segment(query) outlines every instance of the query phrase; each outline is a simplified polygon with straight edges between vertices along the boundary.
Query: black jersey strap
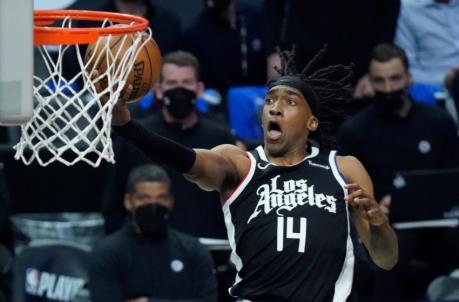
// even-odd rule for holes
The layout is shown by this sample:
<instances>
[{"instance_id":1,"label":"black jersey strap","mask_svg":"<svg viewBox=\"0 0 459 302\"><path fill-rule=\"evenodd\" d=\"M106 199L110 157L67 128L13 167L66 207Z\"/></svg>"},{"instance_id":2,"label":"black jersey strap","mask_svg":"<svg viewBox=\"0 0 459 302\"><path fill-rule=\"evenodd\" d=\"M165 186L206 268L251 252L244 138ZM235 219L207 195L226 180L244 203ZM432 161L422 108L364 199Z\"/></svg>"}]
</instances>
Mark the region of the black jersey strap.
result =
<instances>
[{"instance_id":1,"label":"black jersey strap","mask_svg":"<svg viewBox=\"0 0 459 302\"><path fill-rule=\"evenodd\" d=\"M114 126L113 128L117 134L132 142L136 146L153 161L159 164L164 165L180 173L188 172L192 167L196 158L196 153L193 149L189 148L167 138L161 136L151 131L149 131L134 121L131 120L126 124L122 126Z\"/></svg>"}]
</instances>

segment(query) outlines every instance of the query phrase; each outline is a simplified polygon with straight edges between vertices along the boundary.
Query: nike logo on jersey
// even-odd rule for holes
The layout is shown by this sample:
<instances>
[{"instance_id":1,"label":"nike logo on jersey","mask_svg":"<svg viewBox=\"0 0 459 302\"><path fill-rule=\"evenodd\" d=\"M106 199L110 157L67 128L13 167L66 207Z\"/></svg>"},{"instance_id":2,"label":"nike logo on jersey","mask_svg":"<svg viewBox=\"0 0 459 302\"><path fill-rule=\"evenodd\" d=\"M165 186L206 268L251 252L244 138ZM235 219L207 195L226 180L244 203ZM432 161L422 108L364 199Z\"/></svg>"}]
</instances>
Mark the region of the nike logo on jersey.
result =
<instances>
[{"instance_id":1,"label":"nike logo on jersey","mask_svg":"<svg viewBox=\"0 0 459 302\"><path fill-rule=\"evenodd\" d=\"M274 164L270 163L267 163L263 165L262 163L258 163L257 166L260 170L264 170L268 168L270 166Z\"/></svg>"},{"instance_id":2,"label":"nike logo on jersey","mask_svg":"<svg viewBox=\"0 0 459 302\"><path fill-rule=\"evenodd\" d=\"M337 199L333 196L315 192L314 185L309 186L306 179L282 181L283 183L278 182L280 175L278 175L270 179L270 183L261 185L257 188L256 193L259 197L257 204L254 211L246 223L249 223L261 213L267 214L276 209L277 216L284 216L281 213L282 210L291 211L299 206L305 206L305 205L317 207L331 213L336 213L336 203Z\"/></svg>"}]
</instances>

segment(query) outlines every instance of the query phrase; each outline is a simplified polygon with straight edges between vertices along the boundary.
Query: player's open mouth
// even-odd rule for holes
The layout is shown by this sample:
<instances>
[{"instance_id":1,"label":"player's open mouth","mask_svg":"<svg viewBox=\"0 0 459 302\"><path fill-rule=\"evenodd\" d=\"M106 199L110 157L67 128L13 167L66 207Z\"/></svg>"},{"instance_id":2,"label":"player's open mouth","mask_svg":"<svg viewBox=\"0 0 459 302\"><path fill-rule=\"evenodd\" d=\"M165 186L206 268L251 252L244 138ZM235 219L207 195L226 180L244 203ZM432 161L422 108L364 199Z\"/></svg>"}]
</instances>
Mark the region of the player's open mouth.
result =
<instances>
[{"instance_id":1,"label":"player's open mouth","mask_svg":"<svg viewBox=\"0 0 459 302\"><path fill-rule=\"evenodd\" d=\"M268 129L267 134L269 139L272 140L277 140L281 137L282 133L282 130L278 123L274 122L275 121L270 121L268 124Z\"/></svg>"}]
</instances>

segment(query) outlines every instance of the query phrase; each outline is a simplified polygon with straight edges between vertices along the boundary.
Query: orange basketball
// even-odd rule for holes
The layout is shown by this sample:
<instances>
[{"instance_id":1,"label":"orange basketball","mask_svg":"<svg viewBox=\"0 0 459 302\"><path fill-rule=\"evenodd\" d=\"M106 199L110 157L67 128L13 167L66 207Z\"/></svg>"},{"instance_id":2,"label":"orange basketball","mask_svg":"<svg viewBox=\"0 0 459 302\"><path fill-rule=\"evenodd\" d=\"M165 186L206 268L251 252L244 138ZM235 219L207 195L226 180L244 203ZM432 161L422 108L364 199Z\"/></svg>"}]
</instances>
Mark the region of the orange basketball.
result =
<instances>
[{"instance_id":1,"label":"orange basketball","mask_svg":"<svg viewBox=\"0 0 459 302\"><path fill-rule=\"evenodd\" d=\"M151 91L155 84L159 79L161 64L161 56L159 48L154 40L146 33L142 33L142 40L138 45L144 45L138 53L133 67L129 73L124 87L121 93L122 96L128 86L132 85L133 90L129 98L129 102L137 101ZM89 44L85 54L85 63L92 59L88 66L88 70L92 70L94 62L97 62L96 70L102 75L107 69L107 64L115 64L114 68L116 69L120 63L126 51L132 45L133 39L133 35L126 35L112 36L108 42L108 37L99 37L99 44L95 43ZM108 78L105 76L94 84L98 93L102 91L108 86ZM107 43L110 44L109 48L113 57L109 54L107 59L107 53L104 47ZM116 61L112 62L114 57Z\"/></svg>"}]
</instances>

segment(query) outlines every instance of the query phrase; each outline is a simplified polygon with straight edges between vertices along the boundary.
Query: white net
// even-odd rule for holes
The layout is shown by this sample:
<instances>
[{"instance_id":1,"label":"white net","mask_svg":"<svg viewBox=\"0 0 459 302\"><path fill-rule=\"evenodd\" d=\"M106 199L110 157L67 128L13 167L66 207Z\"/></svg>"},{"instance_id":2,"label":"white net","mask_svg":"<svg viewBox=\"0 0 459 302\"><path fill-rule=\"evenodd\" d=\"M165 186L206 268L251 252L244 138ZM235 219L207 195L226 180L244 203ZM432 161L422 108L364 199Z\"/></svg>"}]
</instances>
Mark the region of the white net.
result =
<instances>
[{"instance_id":1,"label":"white net","mask_svg":"<svg viewBox=\"0 0 459 302\"><path fill-rule=\"evenodd\" d=\"M56 161L69 166L81 161L85 162L95 167L99 166L103 159L109 162L114 162L114 157L111 136L111 127L112 109L122 92L127 78L134 64L138 53L151 36L151 29L146 32L141 32L119 36L109 36L98 39L95 49L99 50L85 58L84 47L77 45L37 46L46 70L45 76L34 75L34 113L32 119L21 127L21 139L15 147L16 151L15 158L20 159L26 164L31 164L34 160L44 167ZM64 77L65 69L71 67L66 57L73 57L73 64L78 65L78 72L69 79ZM112 39L116 39L122 46L115 49L110 47ZM62 27L71 27L71 21L68 17L62 23ZM103 27L114 25L107 20L102 23ZM95 70L100 67L102 63L106 66L106 70Z\"/></svg>"}]
</instances>

